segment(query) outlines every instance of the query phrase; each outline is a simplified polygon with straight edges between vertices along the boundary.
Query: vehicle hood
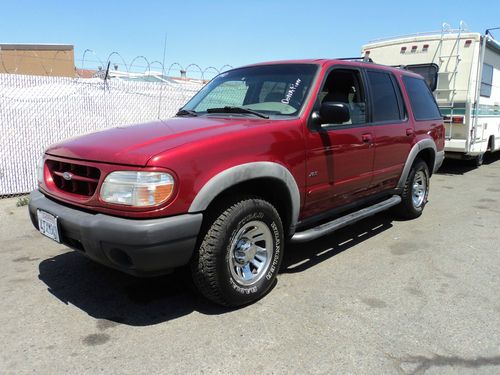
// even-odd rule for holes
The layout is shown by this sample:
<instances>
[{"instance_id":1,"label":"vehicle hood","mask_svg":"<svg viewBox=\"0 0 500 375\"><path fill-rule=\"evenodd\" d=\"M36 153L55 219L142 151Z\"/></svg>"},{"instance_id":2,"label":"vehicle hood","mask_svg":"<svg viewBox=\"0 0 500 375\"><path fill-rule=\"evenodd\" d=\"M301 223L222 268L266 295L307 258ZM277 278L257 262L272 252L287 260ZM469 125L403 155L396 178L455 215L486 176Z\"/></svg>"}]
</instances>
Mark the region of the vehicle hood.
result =
<instances>
[{"instance_id":1,"label":"vehicle hood","mask_svg":"<svg viewBox=\"0 0 500 375\"><path fill-rule=\"evenodd\" d=\"M183 117L129 126L118 127L70 139L50 146L45 152L50 155L90 161L139 166L145 166L151 158L157 154L186 144L232 132L240 131L252 126L266 123L270 120L257 119L241 117L235 118L201 117Z\"/></svg>"}]
</instances>

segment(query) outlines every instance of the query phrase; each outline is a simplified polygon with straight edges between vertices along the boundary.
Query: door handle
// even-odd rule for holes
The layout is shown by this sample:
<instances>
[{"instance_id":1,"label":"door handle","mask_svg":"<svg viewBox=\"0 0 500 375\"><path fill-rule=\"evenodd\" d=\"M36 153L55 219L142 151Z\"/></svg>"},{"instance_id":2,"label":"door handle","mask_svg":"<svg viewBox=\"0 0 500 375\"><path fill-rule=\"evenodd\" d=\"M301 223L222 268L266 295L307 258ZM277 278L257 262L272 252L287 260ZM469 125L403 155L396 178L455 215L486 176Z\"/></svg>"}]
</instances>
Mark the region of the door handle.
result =
<instances>
[{"instance_id":1,"label":"door handle","mask_svg":"<svg viewBox=\"0 0 500 375\"><path fill-rule=\"evenodd\" d=\"M373 139L371 134L367 133L366 134L362 134L362 141L365 143L372 143L372 139Z\"/></svg>"},{"instance_id":2,"label":"door handle","mask_svg":"<svg viewBox=\"0 0 500 375\"><path fill-rule=\"evenodd\" d=\"M413 128L407 128L406 130L406 134L407 136L411 136L415 133L414 132Z\"/></svg>"}]
</instances>

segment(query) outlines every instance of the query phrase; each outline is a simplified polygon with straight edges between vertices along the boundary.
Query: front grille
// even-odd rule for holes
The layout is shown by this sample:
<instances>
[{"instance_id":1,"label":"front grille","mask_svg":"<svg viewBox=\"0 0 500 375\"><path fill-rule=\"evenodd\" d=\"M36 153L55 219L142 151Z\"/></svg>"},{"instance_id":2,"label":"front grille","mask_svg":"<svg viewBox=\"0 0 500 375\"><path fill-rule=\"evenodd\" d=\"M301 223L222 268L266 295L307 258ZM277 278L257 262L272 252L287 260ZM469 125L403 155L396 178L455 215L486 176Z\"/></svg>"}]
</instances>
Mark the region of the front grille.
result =
<instances>
[{"instance_id":1,"label":"front grille","mask_svg":"<svg viewBox=\"0 0 500 375\"><path fill-rule=\"evenodd\" d=\"M46 163L49 171L56 187L61 190L70 193L89 197L94 195L98 185L100 175L100 171L98 168L72 163L53 160L47 160Z\"/></svg>"}]
</instances>

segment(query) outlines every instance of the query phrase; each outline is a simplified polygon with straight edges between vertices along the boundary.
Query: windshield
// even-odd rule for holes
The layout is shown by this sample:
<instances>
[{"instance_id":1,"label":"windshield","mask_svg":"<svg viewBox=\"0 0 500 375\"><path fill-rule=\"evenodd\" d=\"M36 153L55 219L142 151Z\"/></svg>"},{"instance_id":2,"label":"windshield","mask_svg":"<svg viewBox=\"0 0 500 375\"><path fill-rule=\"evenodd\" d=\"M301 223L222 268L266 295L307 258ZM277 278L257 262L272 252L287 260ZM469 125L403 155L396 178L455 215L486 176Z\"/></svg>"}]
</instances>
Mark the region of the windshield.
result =
<instances>
[{"instance_id":1,"label":"windshield","mask_svg":"<svg viewBox=\"0 0 500 375\"><path fill-rule=\"evenodd\" d=\"M241 115L250 115L254 112L265 115L276 115L293 116L298 114L302 107L308 93L318 66L313 64L277 64L256 66L237 69L221 74L209 83L184 106L182 110L191 111L197 114L202 113L237 113Z\"/></svg>"}]
</instances>

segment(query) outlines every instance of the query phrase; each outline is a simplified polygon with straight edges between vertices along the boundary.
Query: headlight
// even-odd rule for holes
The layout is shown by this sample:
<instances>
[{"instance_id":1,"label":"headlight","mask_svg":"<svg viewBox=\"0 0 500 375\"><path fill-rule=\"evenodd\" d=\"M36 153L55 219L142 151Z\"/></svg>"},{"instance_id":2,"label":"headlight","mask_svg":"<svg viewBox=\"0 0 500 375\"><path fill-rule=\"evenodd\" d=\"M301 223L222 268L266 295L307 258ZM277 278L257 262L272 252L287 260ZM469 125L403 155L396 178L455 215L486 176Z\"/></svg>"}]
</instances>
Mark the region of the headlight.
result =
<instances>
[{"instance_id":1,"label":"headlight","mask_svg":"<svg viewBox=\"0 0 500 375\"><path fill-rule=\"evenodd\" d=\"M174 184L174 179L170 174L161 172L116 171L109 174L105 179L101 188L100 195L102 200L109 203L140 207L157 205L164 202L169 199L173 192Z\"/></svg>"},{"instance_id":2,"label":"headlight","mask_svg":"<svg viewBox=\"0 0 500 375\"><path fill-rule=\"evenodd\" d=\"M42 156L39 160L36 167L38 184L41 185L44 180L44 157Z\"/></svg>"}]
</instances>

